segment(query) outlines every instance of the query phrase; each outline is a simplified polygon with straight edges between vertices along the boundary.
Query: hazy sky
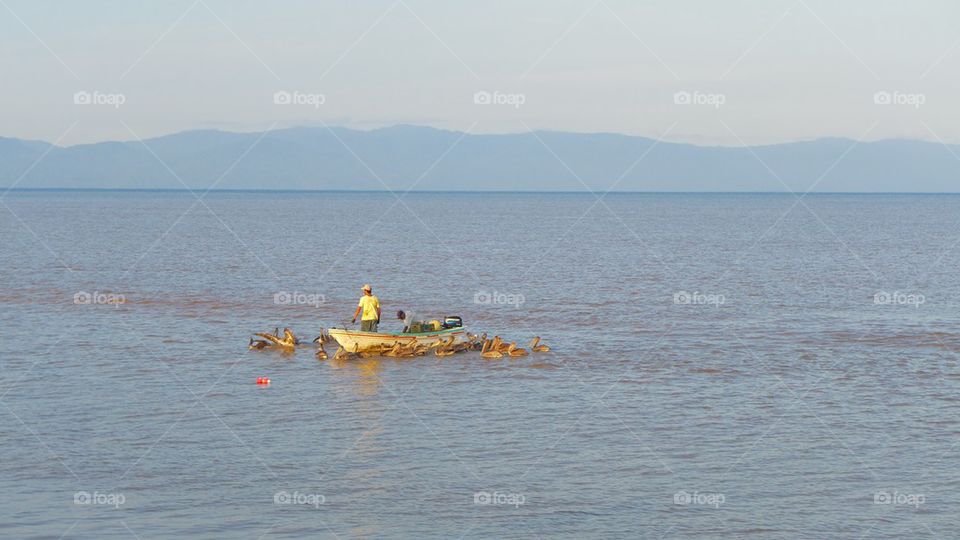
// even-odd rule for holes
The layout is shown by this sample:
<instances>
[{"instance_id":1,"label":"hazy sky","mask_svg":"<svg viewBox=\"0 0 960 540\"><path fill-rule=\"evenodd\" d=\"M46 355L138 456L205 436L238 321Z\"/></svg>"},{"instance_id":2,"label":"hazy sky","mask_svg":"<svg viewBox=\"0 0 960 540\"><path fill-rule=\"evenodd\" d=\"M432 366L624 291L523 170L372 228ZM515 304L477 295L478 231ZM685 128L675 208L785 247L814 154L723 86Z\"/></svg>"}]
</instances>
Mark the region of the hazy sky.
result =
<instances>
[{"instance_id":1,"label":"hazy sky","mask_svg":"<svg viewBox=\"0 0 960 540\"><path fill-rule=\"evenodd\" d=\"M69 144L160 135L188 129L211 128L240 131L322 123L367 129L400 122L482 133L519 132L535 129L617 132L708 144L741 145L835 136L863 139L912 138L960 143L960 3L954 1L801 0L523 1L360 0L322 1L290 0L128 0L100 1L0 0L0 134Z\"/></svg>"}]
</instances>

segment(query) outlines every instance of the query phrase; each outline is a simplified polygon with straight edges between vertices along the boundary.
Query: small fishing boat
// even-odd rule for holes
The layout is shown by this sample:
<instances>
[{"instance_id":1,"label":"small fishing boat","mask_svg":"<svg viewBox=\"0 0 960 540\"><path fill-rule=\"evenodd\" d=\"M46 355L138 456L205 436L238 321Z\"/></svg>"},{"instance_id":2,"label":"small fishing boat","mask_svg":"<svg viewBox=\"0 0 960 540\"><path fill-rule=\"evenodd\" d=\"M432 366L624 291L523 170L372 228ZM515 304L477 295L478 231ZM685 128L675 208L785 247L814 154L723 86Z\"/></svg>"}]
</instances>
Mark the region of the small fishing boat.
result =
<instances>
[{"instance_id":1,"label":"small fishing boat","mask_svg":"<svg viewBox=\"0 0 960 540\"><path fill-rule=\"evenodd\" d=\"M363 352L371 350L379 350L381 346L392 346L398 343L402 345L409 345L413 343L424 345L432 345L437 343L441 340L447 340L452 336L455 343L467 340L467 329L461 326L432 331L403 333L390 333L355 331L344 329L330 328L329 334L339 345L349 352Z\"/></svg>"}]
</instances>

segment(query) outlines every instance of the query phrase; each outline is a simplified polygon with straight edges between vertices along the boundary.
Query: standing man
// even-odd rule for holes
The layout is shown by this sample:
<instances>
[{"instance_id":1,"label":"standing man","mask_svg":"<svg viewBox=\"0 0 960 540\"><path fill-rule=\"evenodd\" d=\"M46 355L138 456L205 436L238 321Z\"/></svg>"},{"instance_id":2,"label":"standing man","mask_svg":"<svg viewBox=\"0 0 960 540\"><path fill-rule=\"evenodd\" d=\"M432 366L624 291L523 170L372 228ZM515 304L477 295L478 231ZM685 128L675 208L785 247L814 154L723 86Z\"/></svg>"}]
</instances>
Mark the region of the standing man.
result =
<instances>
[{"instance_id":1,"label":"standing man","mask_svg":"<svg viewBox=\"0 0 960 540\"><path fill-rule=\"evenodd\" d=\"M351 322L355 323L358 315L362 312L361 325L361 331L372 332L376 332L380 318L381 310L378 298L372 294L372 288L369 284L365 284L362 288L363 294Z\"/></svg>"}]
</instances>

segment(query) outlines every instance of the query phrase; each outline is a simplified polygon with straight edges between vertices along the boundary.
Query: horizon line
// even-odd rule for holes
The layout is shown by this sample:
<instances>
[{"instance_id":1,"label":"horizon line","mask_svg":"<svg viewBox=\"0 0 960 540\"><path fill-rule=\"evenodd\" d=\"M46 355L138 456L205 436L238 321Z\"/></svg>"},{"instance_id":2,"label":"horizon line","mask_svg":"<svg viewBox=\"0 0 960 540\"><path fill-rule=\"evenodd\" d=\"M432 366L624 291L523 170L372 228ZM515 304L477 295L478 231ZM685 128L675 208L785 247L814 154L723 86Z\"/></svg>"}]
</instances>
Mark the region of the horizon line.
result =
<instances>
[{"instance_id":1,"label":"horizon line","mask_svg":"<svg viewBox=\"0 0 960 540\"><path fill-rule=\"evenodd\" d=\"M818 195L960 195L960 191L948 192L926 191L813 191L801 193L781 190L777 191L611 191L603 192L584 190L436 190L390 190L386 189L368 190L334 189L282 189L260 188L193 189L185 188L105 188L83 187L46 187L42 188L0 187L0 192L141 192L194 193L198 192L209 193L331 193L354 194L407 194L411 193L422 194L507 194L522 195L526 194L561 195L592 195L596 196L617 195L791 195L795 196Z\"/></svg>"}]
</instances>

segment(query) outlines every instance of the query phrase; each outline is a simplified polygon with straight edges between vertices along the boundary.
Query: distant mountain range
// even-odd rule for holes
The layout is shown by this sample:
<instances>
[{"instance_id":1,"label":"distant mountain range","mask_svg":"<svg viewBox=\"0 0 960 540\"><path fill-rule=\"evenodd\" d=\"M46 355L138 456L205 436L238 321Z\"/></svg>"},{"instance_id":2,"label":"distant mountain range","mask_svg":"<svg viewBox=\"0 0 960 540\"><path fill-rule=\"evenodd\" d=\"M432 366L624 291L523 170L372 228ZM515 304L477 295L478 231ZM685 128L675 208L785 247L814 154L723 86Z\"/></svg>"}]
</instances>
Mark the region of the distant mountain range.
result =
<instances>
[{"instance_id":1,"label":"distant mountain range","mask_svg":"<svg viewBox=\"0 0 960 540\"><path fill-rule=\"evenodd\" d=\"M607 191L781 191L856 192L960 192L960 147L900 139L858 143L843 138L750 147L713 147L663 142L637 136L556 132L480 135L413 126L397 126L370 131L301 127L262 133L233 133L209 130L184 132L137 142L114 142L58 147L43 142L0 138L0 187L26 188L110 188L143 189L214 189L407 190Z\"/></svg>"}]
</instances>

